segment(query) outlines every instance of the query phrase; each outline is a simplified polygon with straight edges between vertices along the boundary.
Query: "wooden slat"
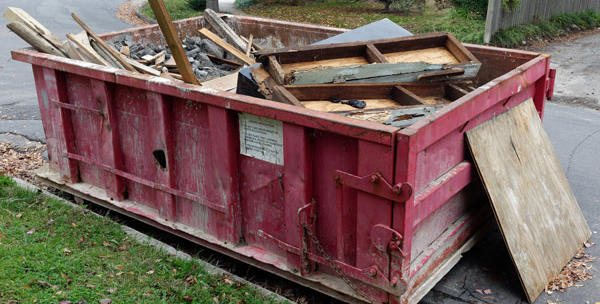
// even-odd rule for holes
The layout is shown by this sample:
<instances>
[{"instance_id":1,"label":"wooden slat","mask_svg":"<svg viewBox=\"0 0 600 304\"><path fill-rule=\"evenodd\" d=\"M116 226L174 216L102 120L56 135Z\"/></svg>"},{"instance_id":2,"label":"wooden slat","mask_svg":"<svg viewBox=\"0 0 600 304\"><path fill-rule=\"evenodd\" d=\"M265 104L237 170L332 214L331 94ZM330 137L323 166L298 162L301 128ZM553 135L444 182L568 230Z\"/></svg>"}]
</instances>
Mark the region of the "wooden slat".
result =
<instances>
[{"instance_id":1,"label":"wooden slat","mask_svg":"<svg viewBox=\"0 0 600 304\"><path fill-rule=\"evenodd\" d=\"M203 29L199 30L200 34L206 38L212 41L220 47L222 48L232 55L248 65L252 65L256 63L255 60L247 56L241 51L240 51L230 44L226 42L206 28L201 28Z\"/></svg>"},{"instance_id":2,"label":"wooden slat","mask_svg":"<svg viewBox=\"0 0 600 304\"><path fill-rule=\"evenodd\" d=\"M236 72L225 76L213 79L202 83L203 86L215 89L226 91L231 91L236 89L237 88L237 84L239 72Z\"/></svg>"},{"instance_id":3,"label":"wooden slat","mask_svg":"<svg viewBox=\"0 0 600 304\"><path fill-rule=\"evenodd\" d=\"M424 104L424 103L421 98L416 95L405 88L401 86L395 86L392 90L392 96L394 100L400 104L405 105L420 105Z\"/></svg>"},{"instance_id":4,"label":"wooden slat","mask_svg":"<svg viewBox=\"0 0 600 304\"><path fill-rule=\"evenodd\" d=\"M82 50L86 54L87 54L90 59L95 63L107 66L112 66L108 62L97 53L92 47L89 42L89 39L86 32L84 31L78 34L67 34L66 37L70 40Z\"/></svg>"},{"instance_id":5,"label":"wooden slat","mask_svg":"<svg viewBox=\"0 0 600 304\"><path fill-rule=\"evenodd\" d=\"M46 40L37 32L32 30L23 23L21 22L11 22L6 26L22 39L39 51L57 56L66 57L62 51Z\"/></svg>"},{"instance_id":6,"label":"wooden slat","mask_svg":"<svg viewBox=\"0 0 600 304\"><path fill-rule=\"evenodd\" d=\"M542 124L532 100L530 99L506 112L466 132L470 149L478 171L490 200L496 218L529 301L533 302L551 279L556 276L574 255L582 248L582 244L592 235L587 225Z\"/></svg>"},{"instance_id":7,"label":"wooden slat","mask_svg":"<svg viewBox=\"0 0 600 304\"><path fill-rule=\"evenodd\" d=\"M254 35L250 34L249 40L247 44L246 55L246 56L250 56L251 51L252 47L253 36Z\"/></svg>"},{"instance_id":8,"label":"wooden slat","mask_svg":"<svg viewBox=\"0 0 600 304\"><path fill-rule=\"evenodd\" d=\"M211 9L205 9L203 15L205 19L212 27L214 31L222 37L227 39L227 41L240 51L245 52L246 50L247 43L242 40L218 15Z\"/></svg>"},{"instance_id":9,"label":"wooden slat","mask_svg":"<svg viewBox=\"0 0 600 304\"><path fill-rule=\"evenodd\" d=\"M94 40L90 40L90 44L95 51L113 67L121 69L125 69L124 68L113 56L109 54Z\"/></svg>"},{"instance_id":10,"label":"wooden slat","mask_svg":"<svg viewBox=\"0 0 600 304\"><path fill-rule=\"evenodd\" d=\"M223 63L235 66L242 66L243 64L236 61L234 61L223 58L210 54L206 54L211 60L211 61L213 60L220 64L224 64Z\"/></svg>"},{"instance_id":11,"label":"wooden slat","mask_svg":"<svg viewBox=\"0 0 600 304\"><path fill-rule=\"evenodd\" d=\"M107 53L111 55L126 69L130 71L136 71L133 67L124 60L122 58L118 52L108 45L100 38L88 27L73 13L71 15L74 20L86 31L91 38L98 43L100 47L104 49Z\"/></svg>"},{"instance_id":12,"label":"wooden slat","mask_svg":"<svg viewBox=\"0 0 600 304\"><path fill-rule=\"evenodd\" d=\"M188 58L183 49L181 41L173 24L165 6L163 0L147 0L156 17L156 19L175 60L184 82L200 85L200 84L195 75L189 62Z\"/></svg>"},{"instance_id":13,"label":"wooden slat","mask_svg":"<svg viewBox=\"0 0 600 304\"><path fill-rule=\"evenodd\" d=\"M293 95L284 87L282 86L274 86L272 89L273 96L273 100L279 101L285 103L301 107L305 106Z\"/></svg>"},{"instance_id":14,"label":"wooden slat","mask_svg":"<svg viewBox=\"0 0 600 304\"><path fill-rule=\"evenodd\" d=\"M379 51L373 44L367 44L366 47L365 57L369 63L385 63L389 62L387 60Z\"/></svg>"},{"instance_id":15,"label":"wooden slat","mask_svg":"<svg viewBox=\"0 0 600 304\"><path fill-rule=\"evenodd\" d=\"M77 60L86 61L88 60L84 59L79 52L78 53L76 49L73 45L71 41L68 40L63 43L62 48L65 52L69 58Z\"/></svg>"},{"instance_id":16,"label":"wooden slat","mask_svg":"<svg viewBox=\"0 0 600 304\"><path fill-rule=\"evenodd\" d=\"M156 76L160 76L160 72L145 65L140 63L135 60L125 57L125 60L131 65L136 68L139 72Z\"/></svg>"},{"instance_id":17,"label":"wooden slat","mask_svg":"<svg viewBox=\"0 0 600 304\"><path fill-rule=\"evenodd\" d=\"M13 7L7 7L4 13L4 17L11 22L20 22L27 27L32 31L40 35L40 37L48 42L56 48L56 49L61 50L62 48L62 41L57 37L49 30L36 20L23 10L19 8Z\"/></svg>"}]
</instances>

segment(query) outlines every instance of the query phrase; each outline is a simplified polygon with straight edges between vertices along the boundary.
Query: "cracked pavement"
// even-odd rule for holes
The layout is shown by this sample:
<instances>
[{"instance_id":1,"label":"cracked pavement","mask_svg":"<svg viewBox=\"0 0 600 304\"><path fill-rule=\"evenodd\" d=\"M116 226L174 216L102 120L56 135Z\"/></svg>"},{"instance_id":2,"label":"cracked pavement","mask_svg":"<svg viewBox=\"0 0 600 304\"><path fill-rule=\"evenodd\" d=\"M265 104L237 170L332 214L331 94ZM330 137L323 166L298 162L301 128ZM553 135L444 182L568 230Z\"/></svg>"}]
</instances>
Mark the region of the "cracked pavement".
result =
<instances>
[{"instance_id":1,"label":"cracked pavement","mask_svg":"<svg viewBox=\"0 0 600 304\"><path fill-rule=\"evenodd\" d=\"M591 241L598 243L598 233L600 225L600 161L597 155L600 148L600 41L600 33L580 38L574 41L549 45L540 51L551 54L553 68L558 68L554 101L546 105L544 124L576 197L593 232ZM448 304L467 303L526 303L525 295L498 229L494 228L445 276L423 300L422 304L444 303ZM37 97L30 65L10 60L10 51L27 45L6 28L6 19L0 18L0 104L0 141L9 141L19 146L25 146L45 141L37 103ZM130 26L115 17L118 6L126 1L120 0L97 1L85 0L5 0L2 4L23 8L62 39L67 32L78 33L81 29L68 14L73 11L96 32L100 33L129 28ZM600 301L600 279L593 279L582 283L583 287L572 287L566 293L542 294L535 303L541 304L550 301L561 303L594 303ZM593 256L600 257L600 246L596 245L585 250ZM476 292L490 288L490 294ZM598 274L595 266L591 272Z\"/></svg>"}]
</instances>

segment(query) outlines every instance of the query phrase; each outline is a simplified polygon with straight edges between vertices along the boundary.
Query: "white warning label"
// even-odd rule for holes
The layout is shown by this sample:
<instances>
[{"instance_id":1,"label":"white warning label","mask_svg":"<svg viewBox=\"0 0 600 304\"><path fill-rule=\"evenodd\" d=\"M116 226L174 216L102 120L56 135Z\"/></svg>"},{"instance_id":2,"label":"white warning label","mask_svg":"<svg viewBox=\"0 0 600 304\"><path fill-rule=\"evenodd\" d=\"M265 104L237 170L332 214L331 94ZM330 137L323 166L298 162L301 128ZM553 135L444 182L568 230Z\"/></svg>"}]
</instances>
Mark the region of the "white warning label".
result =
<instances>
[{"instance_id":1,"label":"white warning label","mask_svg":"<svg viewBox=\"0 0 600 304\"><path fill-rule=\"evenodd\" d=\"M282 122L280 121L244 113L239 113L240 151L241 154L279 165L284 165L283 144L283 133Z\"/></svg>"}]
</instances>

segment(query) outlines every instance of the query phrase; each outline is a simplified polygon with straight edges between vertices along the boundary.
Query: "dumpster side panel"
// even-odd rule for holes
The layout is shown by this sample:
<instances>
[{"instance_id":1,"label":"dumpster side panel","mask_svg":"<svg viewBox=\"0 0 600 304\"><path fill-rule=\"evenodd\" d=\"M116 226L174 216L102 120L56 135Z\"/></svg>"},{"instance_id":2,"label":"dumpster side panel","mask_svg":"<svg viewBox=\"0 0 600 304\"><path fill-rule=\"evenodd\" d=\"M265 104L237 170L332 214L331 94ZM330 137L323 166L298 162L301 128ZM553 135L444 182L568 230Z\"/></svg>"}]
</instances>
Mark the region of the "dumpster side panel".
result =
<instances>
[{"instance_id":1,"label":"dumpster side panel","mask_svg":"<svg viewBox=\"0 0 600 304\"><path fill-rule=\"evenodd\" d=\"M57 161L59 153L57 150L57 139L53 136L54 132L54 127L51 121L51 106L49 102L44 75L44 68L33 64L32 66L38 99L38 104L43 127L45 133L46 145L49 161L49 165L53 170L58 170L58 161Z\"/></svg>"}]
</instances>

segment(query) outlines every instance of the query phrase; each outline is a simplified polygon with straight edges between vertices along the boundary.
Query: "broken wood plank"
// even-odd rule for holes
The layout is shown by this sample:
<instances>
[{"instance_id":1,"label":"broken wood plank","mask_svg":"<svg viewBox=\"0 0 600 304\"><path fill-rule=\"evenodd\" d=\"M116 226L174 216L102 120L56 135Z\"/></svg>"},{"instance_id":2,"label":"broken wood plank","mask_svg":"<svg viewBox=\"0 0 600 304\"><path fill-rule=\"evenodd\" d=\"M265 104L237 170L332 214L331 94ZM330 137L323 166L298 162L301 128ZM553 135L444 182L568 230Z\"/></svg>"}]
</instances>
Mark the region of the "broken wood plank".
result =
<instances>
[{"instance_id":1,"label":"broken wood plank","mask_svg":"<svg viewBox=\"0 0 600 304\"><path fill-rule=\"evenodd\" d=\"M62 48L65 52L69 58L82 61L87 61L87 60L83 58L79 52L78 53L75 47L72 43L72 42L68 40L63 43Z\"/></svg>"},{"instance_id":2,"label":"broken wood plank","mask_svg":"<svg viewBox=\"0 0 600 304\"><path fill-rule=\"evenodd\" d=\"M592 234L588 226L541 122L532 99L528 100L466 132L467 142L480 177L482 181L509 252L515 265L529 302L533 302L550 282L582 247Z\"/></svg>"},{"instance_id":3,"label":"broken wood plank","mask_svg":"<svg viewBox=\"0 0 600 304\"><path fill-rule=\"evenodd\" d=\"M250 41L246 38L245 37L240 35L240 39L241 37L243 41L244 39L244 42L248 43L252 45L252 46L256 53L257 50L258 51L262 50L263 48L260 46L254 41L253 41L250 43Z\"/></svg>"},{"instance_id":4,"label":"broken wood plank","mask_svg":"<svg viewBox=\"0 0 600 304\"><path fill-rule=\"evenodd\" d=\"M250 56L251 51L252 47L253 36L254 35L250 34L248 43L247 43L246 56Z\"/></svg>"},{"instance_id":5,"label":"broken wood plank","mask_svg":"<svg viewBox=\"0 0 600 304\"><path fill-rule=\"evenodd\" d=\"M203 86L224 91L232 91L236 89L237 87L237 83L239 72L234 72L234 73L221 77L210 80L202 83Z\"/></svg>"},{"instance_id":6,"label":"broken wood plank","mask_svg":"<svg viewBox=\"0 0 600 304\"><path fill-rule=\"evenodd\" d=\"M181 41L173 24L165 6L163 0L148 0L161 30L176 62L178 68L184 81L185 82L198 85L200 84L193 71L186 54L183 49Z\"/></svg>"},{"instance_id":7,"label":"broken wood plank","mask_svg":"<svg viewBox=\"0 0 600 304\"><path fill-rule=\"evenodd\" d=\"M126 69L130 71L135 71L135 69L125 60L121 57L120 53L108 45L100 38L75 15L75 13L71 13L72 18L83 28L92 39L98 43L99 47L103 48L109 56L111 56L116 60Z\"/></svg>"},{"instance_id":8,"label":"broken wood plank","mask_svg":"<svg viewBox=\"0 0 600 304\"><path fill-rule=\"evenodd\" d=\"M125 46L121 46L120 51L120 53L126 57L130 57L130 48L128 46L124 45Z\"/></svg>"},{"instance_id":9,"label":"broken wood plank","mask_svg":"<svg viewBox=\"0 0 600 304\"><path fill-rule=\"evenodd\" d=\"M442 70L425 73L418 75L417 80L444 80L441 78L449 78L453 76L464 75L465 71L464 69L460 68L451 68L447 69L442 69Z\"/></svg>"},{"instance_id":10,"label":"broken wood plank","mask_svg":"<svg viewBox=\"0 0 600 304\"><path fill-rule=\"evenodd\" d=\"M285 84L285 76L284 72L282 68L275 58L275 56L269 56L268 60L267 69L267 70L271 76L272 75L275 80L278 84L283 85Z\"/></svg>"},{"instance_id":11,"label":"broken wood plank","mask_svg":"<svg viewBox=\"0 0 600 304\"><path fill-rule=\"evenodd\" d=\"M142 73L149 74L155 76L160 76L161 73L158 71L138 62L137 61L127 57L123 57L124 59L125 60L137 70Z\"/></svg>"},{"instance_id":12,"label":"broken wood plank","mask_svg":"<svg viewBox=\"0 0 600 304\"><path fill-rule=\"evenodd\" d=\"M219 46L246 64L251 65L255 64L256 62L255 60L247 56L241 51L240 51L230 44L226 42L206 28L201 28L203 29L199 30L200 34L206 38L212 41Z\"/></svg>"},{"instance_id":13,"label":"broken wood plank","mask_svg":"<svg viewBox=\"0 0 600 304\"><path fill-rule=\"evenodd\" d=\"M63 42L49 30L23 10L19 8L13 7L7 7L4 13L4 17L11 22L20 22L34 32L40 35L40 37L48 42L62 53L62 46ZM63 53L62 55L64 58L66 54Z\"/></svg>"},{"instance_id":14,"label":"broken wood plank","mask_svg":"<svg viewBox=\"0 0 600 304\"><path fill-rule=\"evenodd\" d=\"M88 55L88 56L94 63L107 66L112 66L95 51L90 44L89 39L87 34L84 30L83 32L76 34L72 34L70 33L65 36L70 40L84 52Z\"/></svg>"},{"instance_id":15,"label":"broken wood plank","mask_svg":"<svg viewBox=\"0 0 600 304\"><path fill-rule=\"evenodd\" d=\"M172 57L163 64L168 68L176 68L177 66L177 65L175 61L174 57L170 56Z\"/></svg>"},{"instance_id":16,"label":"broken wood plank","mask_svg":"<svg viewBox=\"0 0 600 304\"><path fill-rule=\"evenodd\" d=\"M14 32L15 34L35 48L37 50L46 53L62 57L66 57L66 55L59 49L45 39L37 32L32 30L21 22L10 22L7 26L10 30Z\"/></svg>"},{"instance_id":17,"label":"broken wood plank","mask_svg":"<svg viewBox=\"0 0 600 304\"><path fill-rule=\"evenodd\" d=\"M203 15L205 19L212 27L217 34L224 38L227 38L228 42L240 51L245 52L247 44L235 33L231 27L220 18L213 10L209 9L205 9Z\"/></svg>"}]
</instances>

